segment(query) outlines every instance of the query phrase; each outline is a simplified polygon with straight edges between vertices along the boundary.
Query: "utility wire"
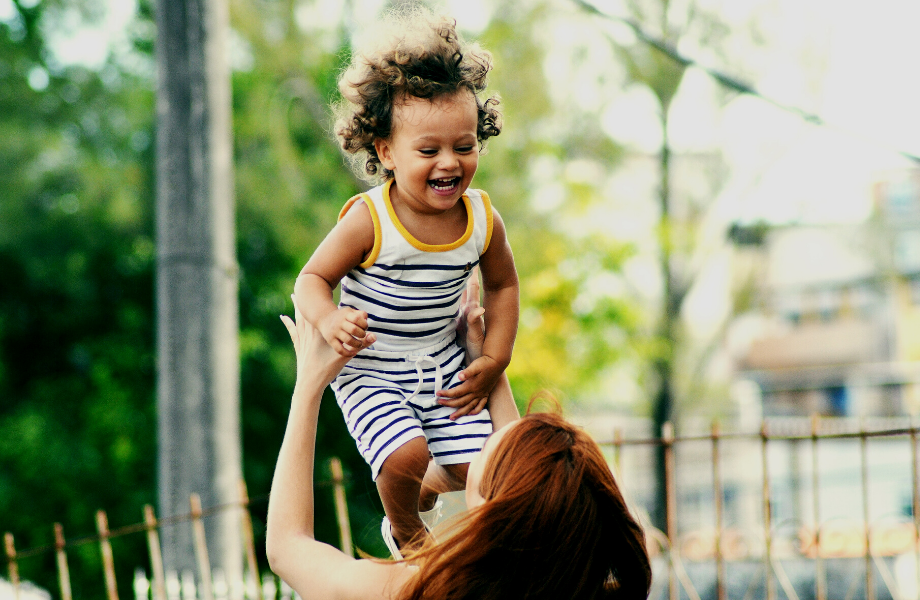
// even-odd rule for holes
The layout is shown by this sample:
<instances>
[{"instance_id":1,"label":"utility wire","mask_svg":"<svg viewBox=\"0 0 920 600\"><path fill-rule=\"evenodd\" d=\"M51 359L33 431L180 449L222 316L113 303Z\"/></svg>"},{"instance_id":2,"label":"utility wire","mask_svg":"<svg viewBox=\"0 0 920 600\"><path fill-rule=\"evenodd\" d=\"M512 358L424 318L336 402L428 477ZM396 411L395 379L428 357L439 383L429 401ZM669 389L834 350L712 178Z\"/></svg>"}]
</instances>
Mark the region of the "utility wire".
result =
<instances>
[{"instance_id":1,"label":"utility wire","mask_svg":"<svg viewBox=\"0 0 920 600\"><path fill-rule=\"evenodd\" d=\"M817 114L806 111L795 106L782 103L759 92L751 85L718 70L701 64L694 59L681 54L671 44L664 40L648 34L639 23L632 19L609 14L604 12L584 0L573 0L574 3L590 14L609 20L620 22L630 27L638 39L685 67L691 66L701 69L723 86L732 90L758 98L780 109L798 116L807 122L815 125L841 129L828 123ZM873 140L872 143L886 146L906 158L920 164L920 156L911 153ZM848 131L848 134L865 138L865 136Z\"/></svg>"}]
</instances>

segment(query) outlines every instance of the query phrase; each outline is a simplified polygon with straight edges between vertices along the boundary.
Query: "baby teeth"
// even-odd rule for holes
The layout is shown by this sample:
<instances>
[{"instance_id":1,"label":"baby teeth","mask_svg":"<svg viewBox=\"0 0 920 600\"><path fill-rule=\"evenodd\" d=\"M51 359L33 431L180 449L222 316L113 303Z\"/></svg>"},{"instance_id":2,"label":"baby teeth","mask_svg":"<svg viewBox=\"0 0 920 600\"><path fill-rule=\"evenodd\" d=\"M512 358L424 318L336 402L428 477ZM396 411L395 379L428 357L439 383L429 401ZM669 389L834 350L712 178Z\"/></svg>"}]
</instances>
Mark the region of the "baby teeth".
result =
<instances>
[{"instance_id":1,"label":"baby teeth","mask_svg":"<svg viewBox=\"0 0 920 600\"><path fill-rule=\"evenodd\" d=\"M447 189L452 188L454 184L455 178L451 178L449 179L441 179L433 180L432 187L439 189Z\"/></svg>"}]
</instances>

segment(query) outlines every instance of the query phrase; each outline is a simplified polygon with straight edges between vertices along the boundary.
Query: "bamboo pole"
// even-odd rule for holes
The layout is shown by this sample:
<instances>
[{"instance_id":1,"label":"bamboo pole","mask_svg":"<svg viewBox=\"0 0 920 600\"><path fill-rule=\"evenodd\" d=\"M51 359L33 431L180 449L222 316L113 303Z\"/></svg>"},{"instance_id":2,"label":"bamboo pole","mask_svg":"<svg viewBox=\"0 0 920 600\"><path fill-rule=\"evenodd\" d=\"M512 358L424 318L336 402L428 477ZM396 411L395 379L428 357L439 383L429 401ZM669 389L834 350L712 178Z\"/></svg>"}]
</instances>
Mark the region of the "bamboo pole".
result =
<instances>
[{"instance_id":1,"label":"bamboo pole","mask_svg":"<svg viewBox=\"0 0 920 600\"><path fill-rule=\"evenodd\" d=\"M678 546L676 521L677 517L676 497L674 447L674 433L673 426L669 421L662 425L662 442L664 447L665 463L666 520L667 537L669 544L670 565L669 576L669 600L679 600L679 589L676 569Z\"/></svg>"},{"instance_id":2,"label":"bamboo pole","mask_svg":"<svg viewBox=\"0 0 920 600\"><path fill-rule=\"evenodd\" d=\"M202 519L202 509L200 497L197 493L191 493L190 500L195 554L199 572L200 584L200 596L201 600L214 600L213 591L213 583L204 525Z\"/></svg>"},{"instance_id":3,"label":"bamboo pole","mask_svg":"<svg viewBox=\"0 0 920 600\"><path fill-rule=\"evenodd\" d=\"M250 504L247 487L244 480L240 478L238 486L239 493L242 510L241 515L241 527L243 540L244 550L246 554L247 565L250 576L255 583L256 593L258 600L264 600L261 581L256 557L254 537L251 515L249 508Z\"/></svg>"},{"instance_id":4,"label":"bamboo pole","mask_svg":"<svg viewBox=\"0 0 920 600\"><path fill-rule=\"evenodd\" d=\"M613 443L614 449L614 453L613 458L615 467L618 475L622 475L622 457L621 457L623 441L623 432L621 428L616 428L614 431L614 439Z\"/></svg>"},{"instance_id":5,"label":"bamboo pole","mask_svg":"<svg viewBox=\"0 0 920 600\"><path fill-rule=\"evenodd\" d=\"M340 549L346 554L350 556L354 555L344 484L344 475L341 462L337 457L330 458L330 466L333 482L335 509L340 536Z\"/></svg>"},{"instance_id":6,"label":"bamboo pole","mask_svg":"<svg viewBox=\"0 0 920 600\"><path fill-rule=\"evenodd\" d=\"M775 600L776 596L775 585L772 574L772 514L768 456L768 434L766 421L762 422L760 435L761 439L762 467L763 476L762 491L763 514L765 543L764 562L765 589L767 600Z\"/></svg>"},{"instance_id":7,"label":"bamboo pole","mask_svg":"<svg viewBox=\"0 0 920 600\"><path fill-rule=\"evenodd\" d=\"M68 564L65 549L65 540L63 532L63 526L59 523L54 524L55 545L56 559L58 574L59 586L62 600L72 600L72 592Z\"/></svg>"},{"instance_id":8,"label":"bamboo pole","mask_svg":"<svg viewBox=\"0 0 920 600\"><path fill-rule=\"evenodd\" d=\"M110 541L110 535L107 518L105 511L99 510L96 514L96 520L97 528L100 539L100 549L102 557L107 597L108 600L118 600L117 584L115 574L114 562L112 549Z\"/></svg>"},{"instance_id":9,"label":"bamboo pole","mask_svg":"<svg viewBox=\"0 0 920 600\"><path fill-rule=\"evenodd\" d=\"M871 536L869 500L868 449L868 440L864 426L860 426L861 481L864 525L865 547L865 579L866 591L865 598L868 600L875 600L874 572L873 570L871 550Z\"/></svg>"},{"instance_id":10,"label":"bamboo pole","mask_svg":"<svg viewBox=\"0 0 920 600\"><path fill-rule=\"evenodd\" d=\"M5 552L7 557L8 565L8 572L9 580L13 588L14 600L19 600L20 596L20 580L13 533L7 532L4 537Z\"/></svg>"},{"instance_id":11,"label":"bamboo pole","mask_svg":"<svg viewBox=\"0 0 920 600\"><path fill-rule=\"evenodd\" d=\"M716 574L717 600L727 600L727 594L725 586L726 575L725 570L725 563L722 548L723 524L723 489L721 475L721 466L719 442L721 433L718 421L714 420L711 427L712 445L713 491L716 528L715 532L714 549L716 564Z\"/></svg>"},{"instance_id":12,"label":"bamboo pole","mask_svg":"<svg viewBox=\"0 0 920 600\"><path fill-rule=\"evenodd\" d=\"M158 529L158 525L152 505L146 504L143 509L145 526L149 553L153 578L152 590L153 594L153 600L165 600L167 599L164 567Z\"/></svg>"},{"instance_id":13,"label":"bamboo pole","mask_svg":"<svg viewBox=\"0 0 920 600\"><path fill-rule=\"evenodd\" d=\"M813 414L811 422L812 444L812 475L814 528L813 541L816 560L815 590L816 600L827 600L825 564L821 546L820 493L819 463L818 454L818 437L820 425L820 418L818 414Z\"/></svg>"}]
</instances>

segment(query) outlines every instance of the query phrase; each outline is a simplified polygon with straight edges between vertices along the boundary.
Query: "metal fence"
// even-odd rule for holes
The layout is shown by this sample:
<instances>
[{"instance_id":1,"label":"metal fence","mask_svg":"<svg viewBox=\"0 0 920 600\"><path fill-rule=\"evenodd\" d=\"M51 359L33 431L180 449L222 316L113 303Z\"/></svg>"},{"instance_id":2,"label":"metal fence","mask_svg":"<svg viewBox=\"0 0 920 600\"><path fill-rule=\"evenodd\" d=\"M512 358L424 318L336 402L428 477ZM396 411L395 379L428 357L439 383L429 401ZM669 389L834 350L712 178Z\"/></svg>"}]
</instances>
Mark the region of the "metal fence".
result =
<instances>
[{"instance_id":1,"label":"metal fence","mask_svg":"<svg viewBox=\"0 0 920 600\"><path fill-rule=\"evenodd\" d=\"M59 598L63 600L73 600L67 551L88 544L97 545L100 553L106 600L118 600L120 595L111 540L126 536L145 535L149 557L150 575L142 568L136 568L130 590L136 600L223 600L236 599L256 600L289 599L297 597L289 587L270 572L261 573L258 564L250 509L251 505L245 483L240 481L238 501L203 509L198 494L190 494L190 513L157 519L152 505L143 507L144 521L110 530L105 510L96 512L97 534L67 541L60 523L54 523L55 544L17 551L13 534L8 532L3 536L8 568L9 597L15 600L29 600L48 596L20 580L19 565L21 561L51 553L55 553ZM239 512L240 529L245 555L243 578L237 581L229 581L221 569L211 569L203 519L228 511ZM162 528L186 523L193 529L197 574L189 570L181 573L164 570L159 534ZM332 486L340 535L340 546L344 551L353 552L345 496L345 479L340 461L334 458L330 462L332 480L317 483L317 487ZM7 600L1 593L0 600Z\"/></svg>"},{"instance_id":2,"label":"metal fence","mask_svg":"<svg viewBox=\"0 0 920 600\"><path fill-rule=\"evenodd\" d=\"M670 423L665 425L660 438L624 440L620 432L602 446L612 447L614 468L621 484L629 493L630 477L622 462L630 454L664 447L667 526L663 532L645 522L650 552L657 560L652 598L725 600L729 598L754 598L800 600L849 600L853 598L905 600L917 598L920 587L920 494L918 486L917 440L918 430L912 423L899 427L872 428L859 421L815 418L765 421L757 433L723 433L716 422L706 434L676 436ZM899 515L878 516L871 510L870 443L879 444L898 439L898 453L892 468L897 469L909 494L909 505ZM739 475L725 470L726 445L748 445L746 481L758 478L759 523L750 518L742 527L725 525L725 480ZM775 466L770 464L778 445L791 446L796 455L811 458L806 473L798 472L793 487L805 487L809 501L804 513L777 520ZM677 476L695 468L697 476L709 486L712 529L681 529L685 517L677 505L681 495ZM844 443L856 446L856 452L843 453L849 469L858 474L836 498L822 498L821 449L832 445L839 454ZM841 523L839 518L822 515L833 504L860 505L859 519ZM677 461L682 449L696 444L695 466ZM651 463L647 455L641 462L647 471ZM896 561L900 578L892 570Z\"/></svg>"},{"instance_id":3,"label":"metal fence","mask_svg":"<svg viewBox=\"0 0 920 600\"><path fill-rule=\"evenodd\" d=\"M645 522L655 575L651 597L657 600L754 600L852 600L916 600L920 586L920 487L918 483L918 428L911 423L903 427L845 427L813 417L809 431L797 432L764 423L758 433L723 433L715 423L707 434L677 436L670 424L665 425L660 438L626 439L617 431L612 441L601 443L612 452L612 466L628 494L637 475L629 471L630 456L647 477L651 463L641 455L657 448L664 448L668 526L662 532ZM123 536L146 536L151 575L137 568L130 592L136 599L164 600L283 599L295 597L289 588L270 573L261 573L256 558L249 499L241 482L239 502L202 509L197 495L191 495L189 514L157 519L151 506L144 507L144 521L110 530L105 512L96 513L97 535L67 541L60 524L54 524L55 544L17 551L13 534L6 532L4 542L13 599L25 599L26 586L19 579L19 563L31 557L55 553L60 599L72 600L67 554L76 545L95 544L99 547L107 600L119 599L111 540ZM862 508L857 530L839 528L832 517L821 516L828 499L822 497L820 451L823 446L845 442L858 448L852 467L859 476L850 484ZM894 521L874 518L870 506L872 482L868 447L883 440L897 440L904 451L895 462L895 469L902 470L910 495L908 510ZM785 520L777 518L775 469L770 465L773 448L783 444L806 448L811 459L810 473L794 475L810 491L807 515ZM238 511L245 555L244 580L231 582L209 563L203 518L226 511ZM739 451L726 446L748 444L744 467L746 480L757 479L758 522L726 522L726 481L739 476L738 469L726 469L726 463L738 463ZM159 529L187 522L194 532L197 572L171 573L164 571L159 539ZM684 527L687 516L678 503L687 477L709 487L712 528L705 533L698 527ZM332 485L342 550L353 553L341 463L332 459ZM696 452L678 461L694 445ZM896 560L900 576L892 572Z\"/></svg>"}]
</instances>

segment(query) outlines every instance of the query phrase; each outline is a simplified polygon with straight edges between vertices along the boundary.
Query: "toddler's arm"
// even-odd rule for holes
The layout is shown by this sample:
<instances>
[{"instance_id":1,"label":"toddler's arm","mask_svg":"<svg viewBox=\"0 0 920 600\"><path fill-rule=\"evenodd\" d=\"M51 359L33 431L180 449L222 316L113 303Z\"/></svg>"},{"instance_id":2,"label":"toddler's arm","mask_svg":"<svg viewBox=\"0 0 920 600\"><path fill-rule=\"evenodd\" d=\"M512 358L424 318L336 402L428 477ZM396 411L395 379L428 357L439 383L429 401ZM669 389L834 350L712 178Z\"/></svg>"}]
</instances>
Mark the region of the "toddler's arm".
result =
<instances>
[{"instance_id":1,"label":"toddler's arm","mask_svg":"<svg viewBox=\"0 0 920 600\"><path fill-rule=\"evenodd\" d=\"M373 336L367 336L367 313L350 308L339 308L332 299L332 292L346 274L364 260L373 247L374 239L373 223L367 206L361 203L352 208L326 237L303 268L295 283L295 304L308 322L318 329L328 344L343 356L354 356L357 352L371 344Z\"/></svg>"},{"instance_id":2,"label":"toddler's arm","mask_svg":"<svg viewBox=\"0 0 920 600\"><path fill-rule=\"evenodd\" d=\"M474 403L478 403L488 396L509 363L517 330L519 307L519 285L512 254L503 223L497 211L493 211L493 233L489 248L480 258L480 267L483 278L486 333L482 356L473 361L459 376L463 383L452 389L439 391L442 404L458 408Z\"/></svg>"}]
</instances>

